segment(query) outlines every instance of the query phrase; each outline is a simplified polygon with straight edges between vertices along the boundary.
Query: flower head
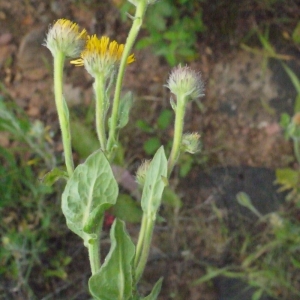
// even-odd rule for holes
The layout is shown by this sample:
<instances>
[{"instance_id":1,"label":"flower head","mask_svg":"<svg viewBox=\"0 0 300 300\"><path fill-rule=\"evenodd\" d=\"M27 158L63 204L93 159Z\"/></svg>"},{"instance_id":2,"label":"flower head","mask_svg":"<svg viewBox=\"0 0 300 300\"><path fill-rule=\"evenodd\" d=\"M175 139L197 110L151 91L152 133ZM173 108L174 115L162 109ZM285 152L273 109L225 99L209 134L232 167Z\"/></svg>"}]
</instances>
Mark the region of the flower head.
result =
<instances>
[{"instance_id":1,"label":"flower head","mask_svg":"<svg viewBox=\"0 0 300 300\"><path fill-rule=\"evenodd\" d=\"M183 152L187 152L193 154L201 150L200 135L196 132L194 133L187 133L182 136L181 149Z\"/></svg>"},{"instance_id":2,"label":"flower head","mask_svg":"<svg viewBox=\"0 0 300 300\"><path fill-rule=\"evenodd\" d=\"M109 38L104 36L99 39L96 35L93 35L88 37L87 43L85 48L81 54L81 58L71 61L71 63L77 66L85 66L86 70L94 77L100 73L104 75L104 77L108 77L111 73L116 65L121 59L124 48L124 44L119 44L115 41L110 42ZM135 59L133 54L128 57L127 62L128 64L132 63Z\"/></svg>"},{"instance_id":3,"label":"flower head","mask_svg":"<svg viewBox=\"0 0 300 300\"><path fill-rule=\"evenodd\" d=\"M51 52L54 57L58 52L63 52L66 56L74 58L79 56L86 42L87 34L86 30L84 28L81 32L77 24L66 19L58 19L49 30L44 44Z\"/></svg>"},{"instance_id":4,"label":"flower head","mask_svg":"<svg viewBox=\"0 0 300 300\"><path fill-rule=\"evenodd\" d=\"M145 183L146 175L150 165L151 161L152 160L146 160L142 162L142 163L139 167L136 173L136 180L139 185L143 187Z\"/></svg>"},{"instance_id":5,"label":"flower head","mask_svg":"<svg viewBox=\"0 0 300 300\"><path fill-rule=\"evenodd\" d=\"M180 95L186 97L190 100L194 100L204 95L203 93L204 89L204 84L202 80L201 75L193 70L189 66L182 67L179 65L178 67L174 68L170 75L166 86L170 89L170 91L177 96Z\"/></svg>"}]
</instances>

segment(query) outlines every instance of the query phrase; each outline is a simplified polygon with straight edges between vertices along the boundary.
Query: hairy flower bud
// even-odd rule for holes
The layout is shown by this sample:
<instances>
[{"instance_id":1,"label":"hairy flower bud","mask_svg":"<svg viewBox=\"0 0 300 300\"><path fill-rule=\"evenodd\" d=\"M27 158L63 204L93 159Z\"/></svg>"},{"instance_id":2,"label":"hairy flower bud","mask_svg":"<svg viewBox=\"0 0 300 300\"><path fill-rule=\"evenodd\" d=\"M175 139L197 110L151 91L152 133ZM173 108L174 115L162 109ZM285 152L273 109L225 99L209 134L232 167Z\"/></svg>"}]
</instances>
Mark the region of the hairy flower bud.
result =
<instances>
[{"instance_id":1,"label":"hairy flower bud","mask_svg":"<svg viewBox=\"0 0 300 300\"><path fill-rule=\"evenodd\" d=\"M136 180L138 184L142 187L144 186L145 182L146 174L149 168L151 161L152 160L144 160L140 166L139 167L136 173Z\"/></svg>"},{"instance_id":2,"label":"hairy flower bud","mask_svg":"<svg viewBox=\"0 0 300 300\"><path fill-rule=\"evenodd\" d=\"M201 146L200 141L200 136L196 131L195 133L191 133L183 134L182 138L181 147L181 151L183 152L187 152L193 154L200 151Z\"/></svg>"},{"instance_id":3,"label":"hairy flower bud","mask_svg":"<svg viewBox=\"0 0 300 300\"><path fill-rule=\"evenodd\" d=\"M49 30L44 44L51 52L54 57L58 52L62 52L65 56L69 57L74 58L79 56L86 43L87 33L84 28L81 32L78 25L66 19L58 19Z\"/></svg>"},{"instance_id":4,"label":"hairy flower bud","mask_svg":"<svg viewBox=\"0 0 300 300\"><path fill-rule=\"evenodd\" d=\"M177 96L183 96L190 100L194 100L204 95L203 93L204 89L204 84L202 80L201 75L193 70L187 66L181 67L180 65L174 68L171 73L168 80L166 87L168 87L172 93Z\"/></svg>"}]
</instances>

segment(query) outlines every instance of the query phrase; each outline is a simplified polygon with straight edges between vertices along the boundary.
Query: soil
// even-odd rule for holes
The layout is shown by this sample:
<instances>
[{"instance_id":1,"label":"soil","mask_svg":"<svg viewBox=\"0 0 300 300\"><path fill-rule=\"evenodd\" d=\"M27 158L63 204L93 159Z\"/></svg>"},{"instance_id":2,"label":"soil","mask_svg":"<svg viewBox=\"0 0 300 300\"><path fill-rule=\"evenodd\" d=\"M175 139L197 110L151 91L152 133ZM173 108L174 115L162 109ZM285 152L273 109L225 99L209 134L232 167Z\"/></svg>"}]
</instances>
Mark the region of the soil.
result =
<instances>
[{"instance_id":1,"label":"soil","mask_svg":"<svg viewBox=\"0 0 300 300\"><path fill-rule=\"evenodd\" d=\"M222 299L222 289L217 285L197 285L191 284L205 274L205 266L210 263L217 265L224 263L224 248L226 244L211 203L218 203L214 193L222 186L220 181L211 188L207 174L221 178L230 168L263 168L269 170L273 175L262 175L262 181L273 182L275 168L294 165L292 144L284 139L279 123L280 114L285 111L291 114L296 93L277 60L270 60L268 66L264 69L265 56L247 52L239 47L240 38L257 22L257 11L250 10L252 1L245 1L249 10L246 18L244 9L239 8L235 20L238 25L229 36L221 39L216 28L212 35L199 36L197 44L199 59L190 63L190 67L201 72L206 86L205 97L201 99L203 111L194 102L187 110L185 131L197 131L201 133L204 148L195 160L195 164L188 176L179 183L175 175L171 184L183 200L183 206L178 212L167 206L162 208L162 214L168 221L158 223L154 235L153 246L145 276L141 284L141 292L147 293L162 275L165 281L160 299L170 299L211 300ZM43 1L32 0L28 1L0 1L0 68L3 94L9 95L25 111L32 121L41 120L53 134L53 148L56 153L62 152L52 87L52 58L47 48L42 46L49 24L59 18L66 18L77 22L92 34L105 35L124 43L131 21L121 22L117 6L120 1L103 1L97 5L92 1ZM128 169L132 174L141 160L147 157L143 149L143 143L147 137L144 132L135 127L136 121L142 119L153 125L161 109L170 108L169 95L165 87L170 68L163 59L154 55L150 49L135 50L136 62L128 67L123 90L133 90L136 99L131 118L131 124L124 131L122 142L125 146L125 157L129 164ZM86 287L90 272L85 249L73 234L68 233L61 242L54 238L55 247L63 249L73 258L67 269L69 276L66 280L52 279L51 284L43 285L43 280L32 278L30 282L39 299L89 299ZM66 100L73 111L81 107L87 108L93 99L92 78L81 69L67 64L64 87ZM282 52L290 54L293 58L286 62L299 74L300 55L298 50L292 52L287 43L279 43L275 46ZM25 299L21 291L9 292L13 299ZM170 128L161 134L165 142L173 136ZM128 230L134 235L138 228L130 224ZM3 137L0 144L9 147L9 140ZM239 179L246 171L242 170L232 175ZM292 14L300 15L300 8L296 5ZM103 241L109 249L109 239L104 237ZM206 20L212 27L216 20ZM215 168L223 168L219 174ZM264 21L269 16L260 16ZM146 31L142 30L141 35L147 35ZM197 159L206 163L197 164ZM12 289L8 282L6 289Z\"/></svg>"}]
</instances>

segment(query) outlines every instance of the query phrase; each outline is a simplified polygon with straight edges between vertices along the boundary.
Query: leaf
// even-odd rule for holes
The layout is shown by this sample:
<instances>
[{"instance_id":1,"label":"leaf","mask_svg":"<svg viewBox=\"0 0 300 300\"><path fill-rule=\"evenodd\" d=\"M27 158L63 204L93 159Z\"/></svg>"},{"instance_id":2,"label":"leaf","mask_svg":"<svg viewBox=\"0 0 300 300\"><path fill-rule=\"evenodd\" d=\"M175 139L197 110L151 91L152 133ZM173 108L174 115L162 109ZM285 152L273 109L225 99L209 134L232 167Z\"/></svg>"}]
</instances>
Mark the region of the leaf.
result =
<instances>
[{"instance_id":1,"label":"leaf","mask_svg":"<svg viewBox=\"0 0 300 300\"><path fill-rule=\"evenodd\" d=\"M291 189L297 189L299 184L299 171L294 170L290 168L283 168L279 169L276 169L275 175L276 173L276 179L275 183L278 184L282 185L282 186L279 190L279 191L283 191Z\"/></svg>"},{"instance_id":2,"label":"leaf","mask_svg":"<svg viewBox=\"0 0 300 300\"><path fill-rule=\"evenodd\" d=\"M255 214L259 219L260 217L261 219L262 215L253 205L249 195L247 193L243 192L238 192L236 195L237 200L240 205L245 207Z\"/></svg>"},{"instance_id":3,"label":"leaf","mask_svg":"<svg viewBox=\"0 0 300 300\"><path fill-rule=\"evenodd\" d=\"M164 150L162 145L157 151L151 162L148 170L146 174L145 182L142 195L141 204L143 211L148 215L155 215L161 203L162 194L166 185L165 181L167 177L167 161Z\"/></svg>"},{"instance_id":4,"label":"leaf","mask_svg":"<svg viewBox=\"0 0 300 300\"><path fill-rule=\"evenodd\" d=\"M135 252L135 247L125 229L124 222L116 219L113 224L110 233L111 243L111 247L103 265L98 272L89 279L89 288L92 295L99 300L110 300L115 299L126 300L132 297L132 264Z\"/></svg>"},{"instance_id":5,"label":"leaf","mask_svg":"<svg viewBox=\"0 0 300 300\"><path fill-rule=\"evenodd\" d=\"M169 205L169 206L180 209L182 206L182 202L178 195L170 188L166 186L163 192L162 199L163 204Z\"/></svg>"},{"instance_id":6,"label":"leaf","mask_svg":"<svg viewBox=\"0 0 300 300\"><path fill-rule=\"evenodd\" d=\"M86 246L91 234L98 234L99 226L104 213L111 206L116 203L118 192L118 185L115 179L108 161L103 152L99 150L90 155L85 162L77 167L68 182L62 195L62 210L66 218L68 227L79 236L83 238Z\"/></svg>"},{"instance_id":7,"label":"leaf","mask_svg":"<svg viewBox=\"0 0 300 300\"><path fill-rule=\"evenodd\" d=\"M119 108L118 119L119 117L118 123L118 127L121 128L125 127L127 125L129 118L129 113L133 103L133 96L131 92L127 92L123 98L121 99Z\"/></svg>"},{"instance_id":8,"label":"leaf","mask_svg":"<svg viewBox=\"0 0 300 300\"><path fill-rule=\"evenodd\" d=\"M286 64L282 62L282 65L290 79L297 93L296 102L295 100L294 109L294 113L299 112L300 110L300 97L299 99L300 91L300 80L292 69Z\"/></svg>"},{"instance_id":9,"label":"leaf","mask_svg":"<svg viewBox=\"0 0 300 300\"><path fill-rule=\"evenodd\" d=\"M154 131L153 127L146 122L147 121L141 120L137 120L136 124L136 128L137 127L143 131L147 133L152 133Z\"/></svg>"},{"instance_id":10,"label":"leaf","mask_svg":"<svg viewBox=\"0 0 300 300\"><path fill-rule=\"evenodd\" d=\"M296 44L300 44L300 21L299 21L296 26L292 34L292 38L293 40Z\"/></svg>"},{"instance_id":11,"label":"leaf","mask_svg":"<svg viewBox=\"0 0 300 300\"><path fill-rule=\"evenodd\" d=\"M163 278L160 278L156 283L151 292L147 297L140 299L143 300L156 300L160 292L162 284Z\"/></svg>"},{"instance_id":12,"label":"leaf","mask_svg":"<svg viewBox=\"0 0 300 300\"><path fill-rule=\"evenodd\" d=\"M67 172L57 168L54 168L43 177L42 182L47 186L51 186L57 181L62 178L66 179L66 180L68 179L68 175Z\"/></svg>"},{"instance_id":13,"label":"leaf","mask_svg":"<svg viewBox=\"0 0 300 300\"><path fill-rule=\"evenodd\" d=\"M117 202L112 209L112 214L118 218L124 221L134 223L139 223L141 220L142 216L142 212L140 207L134 199L128 195L124 194L120 194L118 197Z\"/></svg>"},{"instance_id":14,"label":"leaf","mask_svg":"<svg viewBox=\"0 0 300 300\"><path fill-rule=\"evenodd\" d=\"M290 257L291 262L295 268L300 269L300 261L295 259L296 258Z\"/></svg>"},{"instance_id":15,"label":"leaf","mask_svg":"<svg viewBox=\"0 0 300 300\"><path fill-rule=\"evenodd\" d=\"M151 155L155 153L160 146L161 144L160 139L156 137L151 137L153 138L150 138L146 141L145 142L143 146L144 150L145 150L146 154Z\"/></svg>"},{"instance_id":16,"label":"leaf","mask_svg":"<svg viewBox=\"0 0 300 300\"><path fill-rule=\"evenodd\" d=\"M84 158L83 159L87 158L90 154L99 149L99 142L94 134L91 129L82 122L78 120L73 120L70 127L71 131L72 139L72 146L77 153L79 154L80 158Z\"/></svg>"},{"instance_id":17,"label":"leaf","mask_svg":"<svg viewBox=\"0 0 300 300\"><path fill-rule=\"evenodd\" d=\"M206 271L206 275L202 276L198 279L192 282L192 284L193 286L201 284L211 280L216 277L223 275L227 272L227 268L220 268L208 267Z\"/></svg>"},{"instance_id":18,"label":"leaf","mask_svg":"<svg viewBox=\"0 0 300 300\"><path fill-rule=\"evenodd\" d=\"M263 289L260 289L256 290L253 294L251 298L251 300L257 300L261 299L261 298L263 294Z\"/></svg>"},{"instance_id":19,"label":"leaf","mask_svg":"<svg viewBox=\"0 0 300 300\"><path fill-rule=\"evenodd\" d=\"M173 117L173 113L172 111L168 109L164 109L160 114L157 121L158 128L162 130L166 129L171 123Z\"/></svg>"}]
</instances>

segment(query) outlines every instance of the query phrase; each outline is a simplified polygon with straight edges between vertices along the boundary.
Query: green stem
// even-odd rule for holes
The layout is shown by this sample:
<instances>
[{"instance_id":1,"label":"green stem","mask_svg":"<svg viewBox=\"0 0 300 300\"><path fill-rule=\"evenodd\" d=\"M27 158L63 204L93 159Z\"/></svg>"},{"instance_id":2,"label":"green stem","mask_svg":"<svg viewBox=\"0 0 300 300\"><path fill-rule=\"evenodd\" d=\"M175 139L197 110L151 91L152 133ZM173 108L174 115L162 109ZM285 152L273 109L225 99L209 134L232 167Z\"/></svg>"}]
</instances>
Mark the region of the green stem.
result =
<instances>
[{"instance_id":1,"label":"green stem","mask_svg":"<svg viewBox=\"0 0 300 300\"><path fill-rule=\"evenodd\" d=\"M138 282L142 275L146 265L149 254L153 231L155 223L155 217L154 219L152 215L147 215L146 218L146 223L145 228L146 226L143 242L143 247L141 255L137 266L135 272L135 277L136 283Z\"/></svg>"},{"instance_id":2,"label":"green stem","mask_svg":"<svg viewBox=\"0 0 300 300\"><path fill-rule=\"evenodd\" d=\"M99 224L95 225L95 229L93 232L97 235L96 238L91 240L85 241L85 245L87 245L89 255L89 259L91 268L92 275L94 275L100 269L101 265L101 260L100 243L101 231L103 226L104 216L103 217L99 219ZM88 236L87 239L91 239ZM97 230L99 230L98 234Z\"/></svg>"},{"instance_id":3,"label":"green stem","mask_svg":"<svg viewBox=\"0 0 300 300\"><path fill-rule=\"evenodd\" d=\"M121 90L126 67L127 63L128 56L131 54L132 48L142 24L144 15L147 7L147 0L140 0L137 5L136 10L135 16L133 18L133 23L127 38L126 42L120 63L119 69L117 77L115 92L114 97L111 117L110 122L109 138L108 139L107 148L109 155L115 147L116 141L116 134L118 118L120 99Z\"/></svg>"},{"instance_id":4,"label":"green stem","mask_svg":"<svg viewBox=\"0 0 300 300\"><path fill-rule=\"evenodd\" d=\"M142 219L141 226L140 230L137 244L136 249L136 251L134 263L135 268L137 267L140 257L142 249L143 243L145 236L146 227L147 223L147 219L145 214L144 212Z\"/></svg>"},{"instance_id":5,"label":"green stem","mask_svg":"<svg viewBox=\"0 0 300 300\"><path fill-rule=\"evenodd\" d=\"M294 145L294 151L298 164L300 164L300 140L296 138L293 139Z\"/></svg>"},{"instance_id":6,"label":"green stem","mask_svg":"<svg viewBox=\"0 0 300 300\"><path fill-rule=\"evenodd\" d=\"M69 115L68 108L63 97L63 68L64 64L65 56L62 52L58 52L54 57L54 90L56 106L57 111L58 115L61 132L65 158L65 162L68 174L70 177L73 173L74 169L74 165L72 153L71 140L71 136L69 120Z\"/></svg>"},{"instance_id":7,"label":"green stem","mask_svg":"<svg viewBox=\"0 0 300 300\"><path fill-rule=\"evenodd\" d=\"M186 106L186 101L184 96L178 95L177 96L177 101L175 115L174 135L172 148L171 151L168 161L168 175L169 177L177 161L180 154L180 148L181 146L183 129L185 112Z\"/></svg>"},{"instance_id":8,"label":"green stem","mask_svg":"<svg viewBox=\"0 0 300 300\"><path fill-rule=\"evenodd\" d=\"M100 233L97 237L97 239L93 240L90 242L88 242L88 248L89 258L91 269L92 275L96 274L96 273L100 268L101 264L100 263Z\"/></svg>"},{"instance_id":9,"label":"green stem","mask_svg":"<svg viewBox=\"0 0 300 300\"><path fill-rule=\"evenodd\" d=\"M106 114L105 93L105 79L103 75L102 74L98 74L95 78L94 86L96 101L96 128L97 134L100 144L101 150L105 151L107 142L106 137L105 126Z\"/></svg>"}]
</instances>

